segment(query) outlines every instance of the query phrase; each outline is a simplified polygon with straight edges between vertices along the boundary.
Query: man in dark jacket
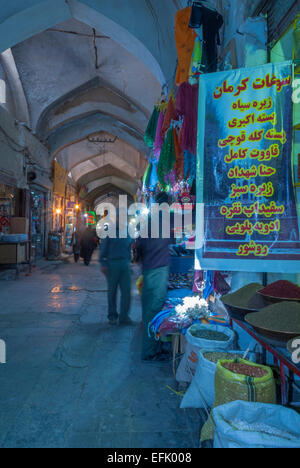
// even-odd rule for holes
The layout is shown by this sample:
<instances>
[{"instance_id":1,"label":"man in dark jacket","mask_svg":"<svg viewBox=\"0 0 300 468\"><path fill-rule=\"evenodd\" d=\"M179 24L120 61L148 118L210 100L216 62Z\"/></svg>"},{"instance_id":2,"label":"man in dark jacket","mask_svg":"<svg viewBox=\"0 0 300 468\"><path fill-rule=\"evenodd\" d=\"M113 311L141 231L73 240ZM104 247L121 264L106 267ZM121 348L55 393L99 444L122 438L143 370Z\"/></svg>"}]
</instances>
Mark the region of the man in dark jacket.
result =
<instances>
[{"instance_id":1,"label":"man in dark jacket","mask_svg":"<svg viewBox=\"0 0 300 468\"><path fill-rule=\"evenodd\" d=\"M119 230L116 228L116 238L106 237L102 242L100 250L100 261L102 268L102 272L107 276L108 292L108 320L111 325L117 325L119 319L120 325L130 325L133 323L129 316L131 301L131 272L130 268L131 260L131 247L132 241L129 237L125 238L119 238ZM118 315L117 308L117 298L118 288L120 288L121 294L121 305L120 316Z\"/></svg>"}]
</instances>

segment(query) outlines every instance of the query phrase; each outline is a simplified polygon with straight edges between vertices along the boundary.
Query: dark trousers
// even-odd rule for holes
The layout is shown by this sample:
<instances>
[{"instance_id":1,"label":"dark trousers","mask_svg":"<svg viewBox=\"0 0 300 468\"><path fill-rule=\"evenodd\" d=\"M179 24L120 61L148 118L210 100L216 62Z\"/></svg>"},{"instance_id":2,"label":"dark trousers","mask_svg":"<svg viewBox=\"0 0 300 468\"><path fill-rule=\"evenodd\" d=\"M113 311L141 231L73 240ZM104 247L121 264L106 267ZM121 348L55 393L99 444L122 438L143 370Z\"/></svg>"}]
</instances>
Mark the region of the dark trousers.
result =
<instances>
[{"instance_id":1,"label":"dark trousers","mask_svg":"<svg viewBox=\"0 0 300 468\"><path fill-rule=\"evenodd\" d=\"M156 354L161 351L161 343L153 338L150 338L148 334L148 326L156 315L162 310L167 296L169 276L169 266L150 270L144 272L144 281L142 298L143 318L143 332L142 355L142 359L146 359Z\"/></svg>"},{"instance_id":2,"label":"dark trousers","mask_svg":"<svg viewBox=\"0 0 300 468\"><path fill-rule=\"evenodd\" d=\"M120 317L120 322L125 321L129 318L129 315L131 303L131 273L129 260L112 260L108 262L108 271L107 275L108 291L108 320L115 320L119 317L117 309L117 298L118 290L120 287L121 294Z\"/></svg>"}]
</instances>

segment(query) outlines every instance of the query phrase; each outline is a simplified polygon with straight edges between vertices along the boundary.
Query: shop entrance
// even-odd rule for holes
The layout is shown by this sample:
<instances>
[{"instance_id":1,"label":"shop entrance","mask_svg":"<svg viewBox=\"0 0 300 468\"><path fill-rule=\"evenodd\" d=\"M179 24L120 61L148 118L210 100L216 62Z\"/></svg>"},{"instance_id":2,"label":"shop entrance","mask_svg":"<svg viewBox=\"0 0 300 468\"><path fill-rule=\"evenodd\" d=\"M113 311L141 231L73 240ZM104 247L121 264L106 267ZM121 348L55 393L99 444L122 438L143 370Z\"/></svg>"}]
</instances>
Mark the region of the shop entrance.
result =
<instances>
[{"instance_id":1,"label":"shop entrance","mask_svg":"<svg viewBox=\"0 0 300 468\"><path fill-rule=\"evenodd\" d=\"M42 258L45 254L45 237L46 215L46 195L45 193L35 189L31 189L31 256L33 260Z\"/></svg>"}]
</instances>

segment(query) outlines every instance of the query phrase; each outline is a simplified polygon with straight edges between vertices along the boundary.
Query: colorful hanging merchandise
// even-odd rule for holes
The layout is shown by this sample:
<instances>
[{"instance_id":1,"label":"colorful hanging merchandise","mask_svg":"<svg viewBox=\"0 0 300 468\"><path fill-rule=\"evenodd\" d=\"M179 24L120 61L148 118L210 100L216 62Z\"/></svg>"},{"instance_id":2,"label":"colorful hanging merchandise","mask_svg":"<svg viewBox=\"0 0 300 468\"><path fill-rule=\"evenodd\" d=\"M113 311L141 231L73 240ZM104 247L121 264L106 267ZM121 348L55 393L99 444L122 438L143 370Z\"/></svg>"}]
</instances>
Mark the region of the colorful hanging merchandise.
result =
<instances>
[{"instance_id":1,"label":"colorful hanging merchandise","mask_svg":"<svg viewBox=\"0 0 300 468\"><path fill-rule=\"evenodd\" d=\"M148 189L150 182L152 170L152 165L153 164L149 163L147 168L143 177L143 192L144 192Z\"/></svg>"},{"instance_id":2,"label":"colorful hanging merchandise","mask_svg":"<svg viewBox=\"0 0 300 468\"><path fill-rule=\"evenodd\" d=\"M175 16L175 37L177 49L178 59L178 64L176 76L176 83L178 86L185 82L187 82L189 77L189 72L196 34L194 30L189 28L189 22L191 15L192 7L188 7L184 9L177 12Z\"/></svg>"},{"instance_id":3,"label":"colorful hanging merchandise","mask_svg":"<svg viewBox=\"0 0 300 468\"><path fill-rule=\"evenodd\" d=\"M185 150L184 153L184 178L188 181L191 186L196 177L196 159L195 155L190 153L189 151Z\"/></svg>"},{"instance_id":4,"label":"colorful hanging merchandise","mask_svg":"<svg viewBox=\"0 0 300 468\"><path fill-rule=\"evenodd\" d=\"M174 143L173 130L171 127L168 132L165 140L162 147L159 161L157 170L158 180L163 190L167 190L167 183L166 178L171 172L174 168L175 164L175 150Z\"/></svg>"},{"instance_id":5,"label":"colorful hanging merchandise","mask_svg":"<svg viewBox=\"0 0 300 468\"><path fill-rule=\"evenodd\" d=\"M160 111L158 107L159 106L155 106L152 115L150 119L145 133L144 140L147 146L151 148L153 148L154 142L155 140L158 121L160 115Z\"/></svg>"},{"instance_id":6,"label":"colorful hanging merchandise","mask_svg":"<svg viewBox=\"0 0 300 468\"><path fill-rule=\"evenodd\" d=\"M173 131L174 141L175 154L176 158L175 168L177 179L180 180L184 178L184 158L183 153L181 147L179 136L176 129L174 127Z\"/></svg>"},{"instance_id":7,"label":"colorful hanging merchandise","mask_svg":"<svg viewBox=\"0 0 300 468\"><path fill-rule=\"evenodd\" d=\"M157 158L158 159L160 155L161 150L163 143L162 131L162 127L164 122L164 115L162 111L160 111L158 120L157 124L156 133L154 144L154 154Z\"/></svg>"},{"instance_id":8,"label":"colorful hanging merchandise","mask_svg":"<svg viewBox=\"0 0 300 468\"><path fill-rule=\"evenodd\" d=\"M176 99L176 116L183 117L182 136L182 149L196 156L197 138L197 123L198 105L198 101L199 85L191 85L188 83L183 83L179 88Z\"/></svg>"},{"instance_id":9,"label":"colorful hanging merchandise","mask_svg":"<svg viewBox=\"0 0 300 468\"><path fill-rule=\"evenodd\" d=\"M202 42L199 36L198 35L195 41L194 50L192 56L190 68L189 73L189 83L192 85L199 83L199 80L200 76L203 72L202 58L203 58Z\"/></svg>"},{"instance_id":10,"label":"colorful hanging merchandise","mask_svg":"<svg viewBox=\"0 0 300 468\"><path fill-rule=\"evenodd\" d=\"M173 119L175 118L175 100L173 94L171 94L169 98L169 99L166 112L165 114L163 123L161 131L162 137L164 138L170 127Z\"/></svg>"}]
</instances>

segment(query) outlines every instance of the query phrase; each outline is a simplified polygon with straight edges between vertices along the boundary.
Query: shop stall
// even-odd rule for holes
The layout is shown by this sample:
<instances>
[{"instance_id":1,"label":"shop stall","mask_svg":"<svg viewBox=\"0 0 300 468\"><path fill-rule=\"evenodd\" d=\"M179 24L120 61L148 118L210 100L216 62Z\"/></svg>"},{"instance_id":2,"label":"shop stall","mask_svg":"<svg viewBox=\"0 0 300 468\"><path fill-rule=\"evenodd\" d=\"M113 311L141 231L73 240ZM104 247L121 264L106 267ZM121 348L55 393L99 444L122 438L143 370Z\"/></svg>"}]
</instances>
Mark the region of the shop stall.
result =
<instances>
[{"instance_id":1,"label":"shop stall","mask_svg":"<svg viewBox=\"0 0 300 468\"><path fill-rule=\"evenodd\" d=\"M18 277L21 264L26 264L30 266L30 244L28 235L29 229L28 219L16 216L18 213L17 201L18 197L18 189L12 186L0 183L0 266L7 268L15 268Z\"/></svg>"},{"instance_id":2,"label":"shop stall","mask_svg":"<svg viewBox=\"0 0 300 468\"><path fill-rule=\"evenodd\" d=\"M169 291L164 308L149 325L149 336L158 340L173 339L173 368L177 381L184 386L182 408L201 408L208 419L201 432L201 443L242 447L254 444L267 447L277 443L277 447L300 445L300 439L295 427L300 427L300 416L286 406L299 410L300 401L300 287L296 284L300 271L299 190L299 103L295 96L293 81L299 74L298 45L293 38L299 37L299 18L295 21L271 52L272 63L256 67L216 72L215 47L222 20L215 11L210 13L215 33L211 35L212 45L209 52L202 34L208 34L204 6L195 1L193 7L182 10L176 17L176 42L178 49L178 64L175 81L168 95L165 86L160 100L156 104L145 134L145 142L150 147L149 164L143 179L142 199L151 207L158 191L168 192L171 203L192 206L193 220L188 233L183 232L170 248L171 262ZM250 271L261 276L263 282L254 284L246 280ZM232 283L233 275L239 274L240 287ZM292 281L283 281L282 274L294 275ZM280 429L280 419L286 414L286 425ZM258 412L265 415L264 423L259 422ZM227 441L230 430L237 440ZM207 54L211 54L210 67L207 61Z\"/></svg>"}]
</instances>

